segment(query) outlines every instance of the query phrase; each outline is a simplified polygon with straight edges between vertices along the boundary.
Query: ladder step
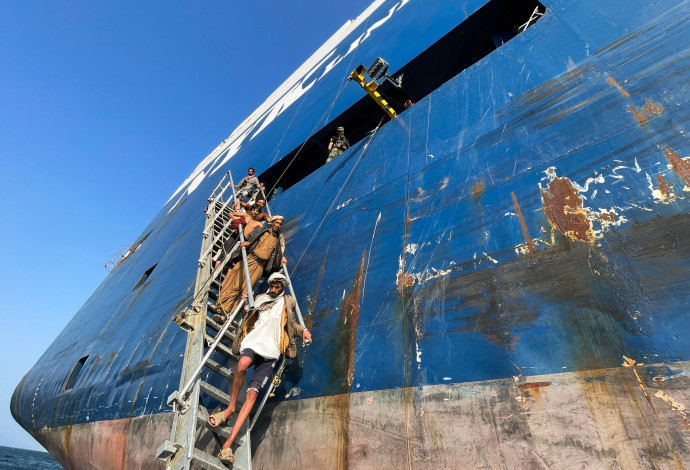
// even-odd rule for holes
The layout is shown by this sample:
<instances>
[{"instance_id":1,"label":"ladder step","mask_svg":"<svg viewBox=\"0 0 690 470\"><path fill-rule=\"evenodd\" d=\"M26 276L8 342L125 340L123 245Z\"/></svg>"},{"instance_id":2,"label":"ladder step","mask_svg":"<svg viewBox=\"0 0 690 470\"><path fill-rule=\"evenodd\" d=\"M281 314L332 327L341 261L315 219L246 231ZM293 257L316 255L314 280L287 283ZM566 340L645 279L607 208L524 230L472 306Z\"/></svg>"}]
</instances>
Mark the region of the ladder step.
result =
<instances>
[{"instance_id":1,"label":"ladder step","mask_svg":"<svg viewBox=\"0 0 690 470\"><path fill-rule=\"evenodd\" d=\"M202 392L226 405L230 404L230 395L224 392L210 384L206 382L200 380L200 388Z\"/></svg>"},{"instance_id":2,"label":"ladder step","mask_svg":"<svg viewBox=\"0 0 690 470\"><path fill-rule=\"evenodd\" d=\"M229 470L218 458L198 449L194 448L193 451L192 458L191 460L193 464L198 466L207 470ZM232 469L233 468L240 468L233 465Z\"/></svg>"},{"instance_id":3,"label":"ladder step","mask_svg":"<svg viewBox=\"0 0 690 470\"><path fill-rule=\"evenodd\" d=\"M231 381L233 377L233 371L228 368L223 366L210 358L206 360L205 366L222 376Z\"/></svg>"},{"instance_id":4,"label":"ladder step","mask_svg":"<svg viewBox=\"0 0 690 470\"><path fill-rule=\"evenodd\" d=\"M197 415L197 424L205 427L224 439L226 439L230 436L232 429L232 425L225 424L220 426L213 427L208 422L209 413L204 407L199 407ZM233 446L241 446L245 441L244 433L240 432L236 437L233 443ZM245 429L247 425L243 425L241 431Z\"/></svg>"},{"instance_id":5,"label":"ladder step","mask_svg":"<svg viewBox=\"0 0 690 470\"><path fill-rule=\"evenodd\" d=\"M230 347L225 345L221 342L219 342L215 349L215 350L219 352L225 356L235 361L239 361L239 356L233 354ZM215 339L206 333L206 340L207 344L211 344Z\"/></svg>"},{"instance_id":6,"label":"ladder step","mask_svg":"<svg viewBox=\"0 0 690 470\"><path fill-rule=\"evenodd\" d=\"M206 325L214 331L218 332L222 329L222 325L218 323L211 317L207 317L206 321ZM226 331L224 336L230 340L230 341L234 341L235 338L236 324L234 320L230 327Z\"/></svg>"}]
</instances>

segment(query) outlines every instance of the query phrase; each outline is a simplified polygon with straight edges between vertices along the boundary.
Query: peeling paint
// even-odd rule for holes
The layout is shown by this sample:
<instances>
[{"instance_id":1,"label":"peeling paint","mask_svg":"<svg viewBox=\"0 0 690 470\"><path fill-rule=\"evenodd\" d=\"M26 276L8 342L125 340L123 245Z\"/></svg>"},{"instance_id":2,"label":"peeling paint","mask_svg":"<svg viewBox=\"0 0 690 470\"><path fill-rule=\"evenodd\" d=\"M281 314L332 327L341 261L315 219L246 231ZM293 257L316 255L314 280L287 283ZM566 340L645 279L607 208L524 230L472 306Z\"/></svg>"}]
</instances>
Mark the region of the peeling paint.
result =
<instances>
[{"instance_id":1,"label":"peeling paint","mask_svg":"<svg viewBox=\"0 0 690 470\"><path fill-rule=\"evenodd\" d=\"M685 404L675 401L675 399L661 390L656 392L655 396L670 404L673 410L678 412L683 418L687 418L687 415L685 411Z\"/></svg>"},{"instance_id":2,"label":"peeling paint","mask_svg":"<svg viewBox=\"0 0 690 470\"><path fill-rule=\"evenodd\" d=\"M590 242L594 240L591 224L585 213L582 199L578 196L579 191L575 188L569 179L564 177L555 177L548 183L548 191L540 187L545 213L551 225L565 235L575 240Z\"/></svg>"},{"instance_id":3,"label":"peeling paint","mask_svg":"<svg viewBox=\"0 0 690 470\"><path fill-rule=\"evenodd\" d=\"M419 247L418 245L413 243L414 244L408 244L405 248L405 252L414 255L418 249Z\"/></svg>"},{"instance_id":4,"label":"peeling paint","mask_svg":"<svg viewBox=\"0 0 690 470\"><path fill-rule=\"evenodd\" d=\"M675 194L672 192L673 184L666 181L666 180L662 174L657 174L656 177L657 187L655 187L651 177L648 173L646 176L649 188L651 192L653 198L659 202L666 204L675 200L676 198Z\"/></svg>"},{"instance_id":5,"label":"peeling paint","mask_svg":"<svg viewBox=\"0 0 690 470\"><path fill-rule=\"evenodd\" d=\"M633 116L640 124L645 123L646 120L664 112L664 108L662 104L647 98L644 104L640 107L639 111L634 107L630 105L627 106L627 111L634 115Z\"/></svg>"}]
</instances>

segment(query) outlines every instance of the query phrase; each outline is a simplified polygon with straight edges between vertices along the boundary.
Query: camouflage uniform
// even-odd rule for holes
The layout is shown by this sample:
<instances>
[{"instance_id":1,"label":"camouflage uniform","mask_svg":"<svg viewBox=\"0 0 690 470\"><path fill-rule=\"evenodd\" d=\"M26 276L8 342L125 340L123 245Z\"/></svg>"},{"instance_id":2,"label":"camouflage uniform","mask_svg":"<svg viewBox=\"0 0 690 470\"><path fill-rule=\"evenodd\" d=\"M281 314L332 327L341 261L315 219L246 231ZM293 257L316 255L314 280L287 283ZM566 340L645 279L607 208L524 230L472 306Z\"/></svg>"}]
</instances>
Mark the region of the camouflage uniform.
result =
<instances>
[{"instance_id":1,"label":"camouflage uniform","mask_svg":"<svg viewBox=\"0 0 690 470\"><path fill-rule=\"evenodd\" d=\"M339 135L331 138L330 141L333 145L332 149L330 150L329 155L327 159L327 163L333 159L341 154L351 146L347 138L343 135Z\"/></svg>"}]
</instances>

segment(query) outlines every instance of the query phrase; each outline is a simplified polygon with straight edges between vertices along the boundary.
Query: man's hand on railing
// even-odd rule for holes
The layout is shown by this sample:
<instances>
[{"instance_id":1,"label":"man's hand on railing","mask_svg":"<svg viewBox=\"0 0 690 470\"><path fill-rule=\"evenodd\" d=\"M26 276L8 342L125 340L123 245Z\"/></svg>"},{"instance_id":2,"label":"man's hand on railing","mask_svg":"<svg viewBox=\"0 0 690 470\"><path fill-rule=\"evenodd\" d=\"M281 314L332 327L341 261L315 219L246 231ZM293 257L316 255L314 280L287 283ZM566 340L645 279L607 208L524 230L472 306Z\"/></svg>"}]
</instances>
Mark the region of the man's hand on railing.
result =
<instances>
[{"instance_id":1,"label":"man's hand on railing","mask_svg":"<svg viewBox=\"0 0 690 470\"><path fill-rule=\"evenodd\" d=\"M287 260L284 256L281 261L281 263L287 265Z\"/></svg>"},{"instance_id":2,"label":"man's hand on railing","mask_svg":"<svg viewBox=\"0 0 690 470\"><path fill-rule=\"evenodd\" d=\"M244 241L246 242L242 242L241 245L243 247L248 247L250 244L250 242Z\"/></svg>"},{"instance_id":3,"label":"man's hand on railing","mask_svg":"<svg viewBox=\"0 0 690 470\"><path fill-rule=\"evenodd\" d=\"M303 331L302 336L302 340L305 345L307 345L311 344L312 340L311 334L308 329L305 328Z\"/></svg>"}]
</instances>

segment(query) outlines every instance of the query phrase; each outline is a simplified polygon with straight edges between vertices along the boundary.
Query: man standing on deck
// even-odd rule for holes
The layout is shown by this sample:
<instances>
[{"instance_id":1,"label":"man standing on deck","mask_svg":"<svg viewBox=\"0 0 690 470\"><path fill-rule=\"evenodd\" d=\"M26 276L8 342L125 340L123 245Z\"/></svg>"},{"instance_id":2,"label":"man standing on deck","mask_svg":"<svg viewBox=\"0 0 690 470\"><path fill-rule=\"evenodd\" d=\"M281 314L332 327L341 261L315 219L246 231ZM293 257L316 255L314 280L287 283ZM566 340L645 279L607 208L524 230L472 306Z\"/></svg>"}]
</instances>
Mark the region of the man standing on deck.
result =
<instances>
[{"instance_id":1,"label":"man standing on deck","mask_svg":"<svg viewBox=\"0 0 690 470\"><path fill-rule=\"evenodd\" d=\"M251 311L243 318L232 346L232 353L240 355L233 381L230 402L227 408L209 417L209 424L214 427L221 425L234 415L238 397L246 376L247 369L253 365L254 371L248 386L245 401L242 405L229 437L224 444L218 456L225 465L235 463L231 445L252 409L260 391L267 382L280 355L290 358L296 357L295 337L301 337L304 343L311 342L311 333L295 320L294 314L296 302L294 298L284 293L286 278L282 273L274 273L268 278L269 289L267 293L259 295L255 300L256 309Z\"/></svg>"},{"instance_id":2,"label":"man standing on deck","mask_svg":"<svg viewBox=\"0 0 690 470\"><path fill-rule=\"evenodd\" d=\"M246 247L247 255L247 262L250 279L250 285L254 286L263 274L268 275L279 270L282 263L287 264L287 260L283 255L285 247L285 242L280 230L285 219L278 214L270 218L270 224L268 228L258 227L253 230L242 246ZM240 259L227 274L222 284L217 303L220 312L212 317L222 324L227 320L227 316L233 312L239 303L243 295L247 295L244 266ZM236 254L233 258L238 259Z\"/></svg>"},{"instance_id":3,"label":"man standing on deck","mask_svg":"<svg viewBox=\"0 0 690 470\"><path fill-rule=\"evenodd\" d=\"M329 152L329 155L326 162L330 162L334 158L341 154L351 146L348 140L344 135L344 127L337 127L337 135L331 138L328 148Z\"/></svg>"}]
</instances>

